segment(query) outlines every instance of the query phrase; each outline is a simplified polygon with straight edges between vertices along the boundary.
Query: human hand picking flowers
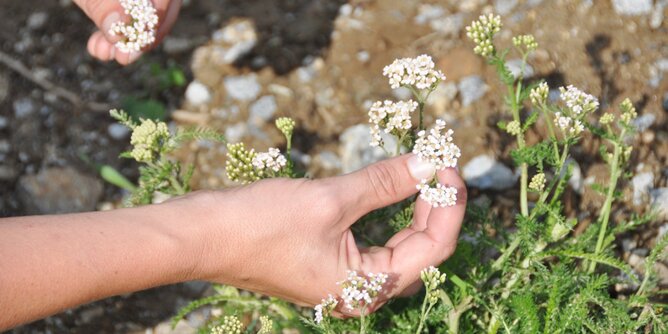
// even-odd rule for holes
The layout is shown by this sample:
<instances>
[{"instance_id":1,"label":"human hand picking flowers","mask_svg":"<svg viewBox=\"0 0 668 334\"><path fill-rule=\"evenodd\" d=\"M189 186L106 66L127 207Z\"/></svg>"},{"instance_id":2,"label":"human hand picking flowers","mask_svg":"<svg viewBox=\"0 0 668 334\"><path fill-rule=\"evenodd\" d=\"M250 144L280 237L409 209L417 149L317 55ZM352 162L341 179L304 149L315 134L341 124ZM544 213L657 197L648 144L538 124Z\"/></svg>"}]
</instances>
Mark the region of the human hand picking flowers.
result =
<instances>
[{"instance_id":1,"label":"human hand picking flowers","mask_svg":"<svg viewBox=\"0 0 668 334\"><path fill-rule=\"evenodd\" d=\"M131 63L138 59L144 51L155 46L167 35L177 18L181 5L182 0L75 0L75 2L97 26L99 30L93 33L88 41L88 51L94 57L104 61L114 60L123 65Z\"/></svg>"}]
</instances>

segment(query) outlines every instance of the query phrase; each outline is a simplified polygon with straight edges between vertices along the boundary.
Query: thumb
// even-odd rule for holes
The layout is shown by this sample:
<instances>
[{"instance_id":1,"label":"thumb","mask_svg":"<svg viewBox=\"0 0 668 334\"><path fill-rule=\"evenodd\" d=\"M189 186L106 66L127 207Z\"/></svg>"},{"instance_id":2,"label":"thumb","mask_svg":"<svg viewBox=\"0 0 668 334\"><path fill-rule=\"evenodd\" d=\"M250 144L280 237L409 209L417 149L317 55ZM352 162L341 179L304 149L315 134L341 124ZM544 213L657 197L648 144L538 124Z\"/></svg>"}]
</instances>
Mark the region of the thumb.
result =
<instances>
[{"instance_id":1,"label":"thumb","mask_svg":"<svg viewBox=\"0 0 668 334\"><path fill-rule=\"evenodd\" d=\"M339 188L337 193L346 195L343 199L347 209L357 216L361 216L373 210L393 204L400 201L417 192L416 186L421 179L431 178L435 172L433 165L427 162L421 162L415 154L408 154L394 158L375 163L355 172L335 178L334 183Z\"/></svg>"},{"instance_id":2,"label":"thumb","mask_svg":"<svg viewBox=\"0 0 668 334\"><path fill-rule=\"evenodd\" d=\"M100 30L109 42L115 42L118 38L109 34L111 27L114 22L122 21L125 16L124 11L119 1L101 0L73 0L95 24Z\"/></svg>"}]
</instances>

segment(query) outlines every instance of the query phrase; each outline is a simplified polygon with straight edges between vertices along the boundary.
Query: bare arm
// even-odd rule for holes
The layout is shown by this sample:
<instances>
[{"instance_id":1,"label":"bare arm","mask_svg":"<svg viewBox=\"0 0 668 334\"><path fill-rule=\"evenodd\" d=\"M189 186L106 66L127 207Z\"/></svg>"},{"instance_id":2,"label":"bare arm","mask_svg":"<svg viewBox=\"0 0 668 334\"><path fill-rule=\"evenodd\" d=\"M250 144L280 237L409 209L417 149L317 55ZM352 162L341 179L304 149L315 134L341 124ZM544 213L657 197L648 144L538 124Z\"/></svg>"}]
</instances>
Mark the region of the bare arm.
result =
<instances>
[{"instance_id":1,"label":"bare arm","mask_svg":"<svg viewBox=\"0 0 668 334\"><path fill-rule=\"evenodd\" d=\"M358 248L349 227L366 213L415 195L418 180L433 175L433 167L416 162L415 156L407 155L381 162L347 175L319 180L272 179L224 191L197 192L162 204L130 209L65 215L0 219L0 311L0 330L55 313L60 310L105 297L193 279L214 281L279 297L304 305L315 305L329 293L336 294L341 289L335 283L345 277L347 270L389 273L394 285L375 307L415 286L422 268L440 263L454 252L465 209L466 195L464 183L453 168L437 173L441 183L457 187L459 194L457 206L445 208L434 208L420 199L416 204L413 224L397 233L382 247Z\"/></svg>"}]
</instances>

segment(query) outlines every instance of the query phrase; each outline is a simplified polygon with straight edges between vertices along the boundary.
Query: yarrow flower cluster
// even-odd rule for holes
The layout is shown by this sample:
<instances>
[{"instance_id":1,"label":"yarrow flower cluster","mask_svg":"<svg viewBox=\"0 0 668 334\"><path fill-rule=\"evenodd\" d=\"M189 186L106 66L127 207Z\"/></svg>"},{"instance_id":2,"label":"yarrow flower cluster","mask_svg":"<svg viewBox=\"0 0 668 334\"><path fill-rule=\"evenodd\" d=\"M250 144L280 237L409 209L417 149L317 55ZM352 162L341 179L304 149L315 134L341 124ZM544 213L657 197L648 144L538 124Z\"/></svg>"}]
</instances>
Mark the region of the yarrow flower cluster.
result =
<instances>
[{"instance_id":1,"label":"yarrow flower cluster","mask_svg":"<svg viewBox=\"0 0 668 334\"><path fill-rule=\"evenodd\" d=\"M629 124L637 117L637 112L630 99L626 98L620 105L620 106L622 113L620 118L622 122L628 125Z\"/></svg>"},{"instance_id":2,"label":"yarrow flower cluster","mask_svg":"<svg viewBox=\"0 0 668 334\"><path fill-rule=\"evenodd\" d=\"M292 136L296 123L292 118L286 117L281 117L277 119L276 119L275 123L277 128L281 131L288 140L289 141Z\"/></svg>"},{"instance_id":3,"label":"yarrow flower cluster","mask_svg":"<svg viewBox=\"0 0 668 334\"><path fill-rule=\"evenodd\" d=\"M420 198L432 205L432 207L446 207L455 206L457 199L457 188L453 187L445 186L437 182L435 187L431 187L428 180L422 179L420 183L416 186L420 193Z\"/></svg>"},{"instance_id":4,"label":"yarrow flower cluster","mask_svg":"<svg viewBox=\"0 0 668 334\"><path fill-rule=\"evenodd\" d=\"M546 181L545 174L543 173L539 173L535 175L534 175L531 180L529 184L529 189L539 192L543 190L545 187Z\"/></svg>"},{"instance_id":5,"label":"yarrow flower cluster","mask_svg":"<svg viewBox=\"0 0 668 334\"><path fill-rule=\"evenodd\" d=\"M225 316L222 324L212 329L211 334L243 334L243 325L237 317L233 316Z\"/></svg>"},{"instance_id":6,"label":"yarrow flower cluster","mask_svg":"<svg viewBox=\"0 0 668 334\"><path fill-rule=\"evenodd\" d=\"M481 15L477 21L473 21L471 25L466 27L467 35L476 45L474 49L474 52L484 57L488 56L494 53L493 36L500 31L502 25L501 23L500 16L495 16L492 14L486 15Z\"/></svg>"},{"instance_id":7,"label":"yarrow flower cluster","mask_svg":"<svg viewBox=\"0 0 668 334\"><path fill-rule=\"evenodd\" d=\"M530 97L532 104L537 105L543 105L546 103L549 92L549 87L546 82L541 82L538 86L532 89L530 93Z\"/></svg>"},{"instance_id":8,"label":"yarrow flower cluster","mask_svg":"<svg viewBox=\"0 0 668 334\"><path fill-rule=\"evenodd\" d=\"M279 149L275 148L269 148L268 152L257 153L252 160L252 164L257 170L261 171L266 170L270 170L274 172L279 172L287 163L287 159L281 154Z\"/></svg>"},{"instance_id":9,"label":"yarrow flower cluster","mask_svg":"<svg viewBox=\"0 0 668 334\"><path fill-rule=\"evenodd\" d=\"M384 67L383 71L383 75L389 78L389 85L394 89L404 86L414 86L418 89L429 89L440 81L447 79L442 72L434 69L435 65L431 57L426 55L421 55L415 58L407 58L397 59L391 64Z\"/></svg>"},{"instance_id":10,"label":"yarrow flower cluster","mask_svg":"<svg viewBox=\"0 0 668 334\"><path fill-rule=\"evenodd\" d=\"M232 181L246 184L257 181L264 177L264 170L256 170L253 164L253 162L257 154L254 149L246 150L244 143L236 143L234 144L227 144L226 175Z\"/></svg>"},{"instance_id":11,"label":"yarrow flower cluster","mask_svg":"<svg viewBox=\"0 0 668 334\"><path fill-rule=\"evenodd\" d=\"M418 103L412 100L395 102L387 100L385 101L376 101L371 107L368 113L371 126L370 130L372 138L370 144L373 148L382 145L381 127L385 133L393 133L398 134L410 130L412 126L411 118L413 113L418 108Z\"/></svg>"},{"instance_id":12,"label":"yarrow flower cluster","mask_svg":"<svg viewBox=\"0 0 668 334\"><path fill-rule=\"evenodd\" d=\"M506 130L509 134L514 135L519 135L522 131L519 121L513 120L506 125Z\"/></svg>"},{"instance_id":13,"label":"yarrow flower cluster","mask_svg":"<svg viewBox=\"0 0 668 334\"><path fill-rule=\"evenodd\" d=\"M325 317L329 316L338 304L338 302L336 298L329 293L328 298L322 299L321 303L314 307L315 315L315 320L318 324L322 322Z\"/></svg>"},{"instance_id":14,"label":"yarrow flower cluster","mask_svg":"<svg viewBox=\"0 0 668 334\"><path fill-rule=\"evenodd\" d=\"M257 334L272 334L273 332L273 323L271 319L267 316L262 316L261 315L260 320L261 327Z\"/></svg>"},{"instance_id":15,"label":"yarrow flower cluster","mask_svg":"<svg viewBox=\"0 0 668 334\"><path fill-rule=\"evenodd\" d=\"M134 147L130 154L137 162L148 162L153 161L156 157L160 146L169 136L169 131L166 124L163 122L155 122L149 119L147 120L142 119L141 124L134 128L131 137L131 143Z\"/></svg>"},{"instance_id":16,"label":"yarrow flower cluster","mask_svg":"<svg viewBox=\"0 0 668 334\"><path fill-rule=\"evenodd\" d=\"M584 92L573 86L570 85L565 88L560 86L561 98L565 103L567 108L564 112L555 112L555 124L561 129L564 134L577 135L584 131L584 126L581 120L585 115L596 110L598 108L599 104L598 100L593 96Z\"/></svg>"},{"instance_id":17,"label":"yarrow flower cluster","mask_svg":"<svg viewBox=\"0 0 668 334\"><path fill-rule=\"evenodd\" d=\"M537 49L539 44L535 41L535 37L532 35L519 35L521 36L517 36L513 37L513 44L517 47L523 47L528 51L533 51Z\"/></svg>"},{"instance_id":18,"label":"yarrow flower cluster","mask_svg":"<svg viewBox=\"0 0 668 334\"><path fill-rule=\"evenodd\" d=\"M434 165L437 170L442 170L449 167L456 167L458 159L461 155L459 147L453 143L453 136L454 132L451 128L445 131L446 121L438 119L433 127L428 132L424 130L418 132L416 141L414 146L413 153L417 154L420 160L429 162Z\"/></svg>"},{"instance_id":19,"label":"yarrow flower cluster","mask_svg":"<svg viewBox=\"0 0 668 334\"><path fill-rule=\"evenodd\" d=\"M377 273L379 274L370 273L366 274L366 277L358 275L357 271L348 271L348 277L343 281L338 283L342 288L341 300L343 300L344 306L350 310L361 309L373 303L374 300L382 290L382 286L387 282L388 275L384 273Z\"/></svg>"},{"instance_id":20,"label":"yarrow flower cluster","mask_svg":"<svg viewBox=\"0 0 668 334\"><path fill-rule=\"evenodd\" d=\"M427 298L430 304L435 304L438 298L437 291L438 286L444 283L446 279L446 273L441 274L438 268L431 266L430 267L423 269L420 274L420 277L424 284L426 290Z\"/></svg>"},{"instance_id":21,"label":"yarrow flower cluster","mask_svg":"<svg viewBox=\"0 0 668 334\"><path fill-rule=\"evenodd\" d=\"M131 17L131 23L119 22L113 23L109 31L112 36L120 36L124 38L116 43L116 48L125 53L138 52L142 49L154 43L156 39L156 32L159 19L155 8L150 0L119 0L127 15Z\"/></svg>"}]
</instances>

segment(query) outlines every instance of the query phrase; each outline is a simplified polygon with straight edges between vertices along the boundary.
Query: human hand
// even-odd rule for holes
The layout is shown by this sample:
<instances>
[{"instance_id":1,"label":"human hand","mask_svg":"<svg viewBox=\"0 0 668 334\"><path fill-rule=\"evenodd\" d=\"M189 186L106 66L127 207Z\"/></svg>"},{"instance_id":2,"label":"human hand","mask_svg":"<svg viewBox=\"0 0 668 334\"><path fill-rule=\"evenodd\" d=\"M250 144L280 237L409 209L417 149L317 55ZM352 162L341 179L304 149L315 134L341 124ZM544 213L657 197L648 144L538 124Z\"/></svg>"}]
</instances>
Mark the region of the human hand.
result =
<instances>
[{"instance_id":1,"label":"human hand","mask_svg":"<svg viewBox=\"0 0 668 334\"><path fill-rule=\"evenodd\" d=\"M120 37L109 35L109 29L114 22L121 21L129 19L121 6L119 1L115 0L73 0L86 14L95 23L99 30L93 33L88 41L87 48L89 53L94 57L104 61L115 60L122 65L126 65L135 61L141 56L142 52L125 53L115 48L115 44ZM158 45L171 29L178 15L182 1L180 0L153 0L159 19L158 28L156 34L156 41L152 47Z\"/></svg>"},{"instance_id":2,"label":"human hand","mask_svg":"<svg viewBox=\"0 0 668 334\"><path fill-rule=\"evenodd\" d=\"M413 224L393 236L384 247L357 248L350 226L368 212L400 201L416 193L417 180L433 176L433 166L418 163L416 157L411 154L380 162L348 175L318 180L271 179L221 192L208 192L216 206L212 213L220 219L205 222L208 233L198 270L200 278L223 283L281 298L303 305L316 305L329 293L336 294L342 289L335 283L344 279L348 270L389 274L389 278L379 299L370 309L375 309L394 296L404 293L414 293L418 287L420 270L430 265L438 265L454 252L466 205L466 193L465 184L453 168L438 172L440 183L458 188L458 202L454 207L434 208L421 199L417 200ZM352 314L340 307L338 315Z\"/></svg>"}]
</instances>

